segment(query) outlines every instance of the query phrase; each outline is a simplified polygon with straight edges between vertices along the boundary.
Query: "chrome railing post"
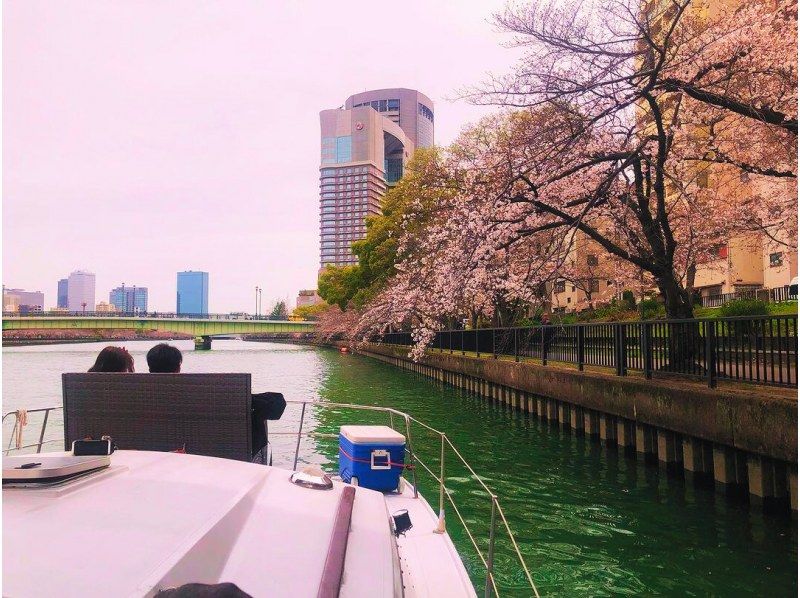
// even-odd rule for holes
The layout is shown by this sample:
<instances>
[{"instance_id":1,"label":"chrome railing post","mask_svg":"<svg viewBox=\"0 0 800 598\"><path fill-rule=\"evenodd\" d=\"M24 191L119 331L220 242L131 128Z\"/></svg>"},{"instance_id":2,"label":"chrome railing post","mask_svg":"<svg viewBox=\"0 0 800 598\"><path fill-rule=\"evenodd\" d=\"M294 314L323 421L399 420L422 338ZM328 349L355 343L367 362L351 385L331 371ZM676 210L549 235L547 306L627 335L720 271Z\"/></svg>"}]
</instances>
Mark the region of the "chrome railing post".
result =
<instances>
[{"instance_id":1,"label":"chrome railing post","mask_svg":"<svg viewBox=\"0 0 800 598\"><path fill-rule=\"evenodd\" d=\"M301 417L300 421L299 426L293 465L293 471L296 470L299 453L299 450L302 432L306 402L303 402L301 412Z\"/></svg>"},{"instance_id":2,"label":"chrome railing post","mask_svg":"<svg viewBox=\"0 0 800 598\"><path fill-rule=\"evenodd\" d=\"M414 457L411 438L410 425L410 420L409 415L405 414L406 433L407 445L409 453L409 458L413 481L414 493L414 498L418 497L416 469L414 465Z\"/></svg>"},{"instance_id":3,"label":"chrome railing post","mask_svg":"<svg viewBox=\"0 0 800 598\"><path fill-rule=\"evenodd\" d=\"M493 563L496 523L496 496L491 494L491 500L492 504L490 530L489 544L486 567L485 597L488 598L492 595L491 591L493 587Z\"/></svg>"},{"instance_id":4,"label":"chrome railing post","mask_svg":"<svg viewBox=\"0 0 800 598\"><path fill-rule=\"evenodd\" d=\"M16 431L19 420L17 413L14 413L15 419L14 425L12 429L11 433L9 437L9 442L6 451L6 456L10 452L12 443L13 443L16 436Z\"/></svg>"},{"instance_id":5,"label":"chrome railing post","mask_svg":"<svg viewBox=\"0 0 800 598\"><path fill-rule=\"evenodd\" d=\"M41 453L41 450L45 433L46 427L48 420L50 409L46 409L45 412L38 444L36 453Z\"/></svg>"},{"instance_id":6,"label":"chrome railing post","mask_svg":"<svg viewBox=\"0 0 800 598\"><path fill-rule=\"evenodd\" d=\"M445 435L442 431L441 436L440 470L439 508L439 518L437 527L435 532L441 534L445 533L445 512L444 508L445 488Z\"/></svg>"}]
</instances>

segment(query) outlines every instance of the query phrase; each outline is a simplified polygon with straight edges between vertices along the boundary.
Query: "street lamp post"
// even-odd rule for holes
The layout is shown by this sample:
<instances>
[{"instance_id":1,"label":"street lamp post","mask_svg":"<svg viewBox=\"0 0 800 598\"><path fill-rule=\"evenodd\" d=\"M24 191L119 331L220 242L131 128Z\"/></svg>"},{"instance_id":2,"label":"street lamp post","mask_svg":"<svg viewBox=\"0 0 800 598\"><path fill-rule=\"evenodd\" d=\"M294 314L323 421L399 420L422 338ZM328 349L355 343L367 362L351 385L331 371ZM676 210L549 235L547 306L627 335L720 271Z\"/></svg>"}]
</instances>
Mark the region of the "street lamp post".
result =
<instances>
[{"instance_id":1,"label":"street lamp post","mask_svg":"<svg viewBox=\"0 0 800 598\"><path fill-rule=\"evenodd\" d=\"M263 288L259 288L258 295L258 308L260 314L262 305L261 300Z\"/></svg>"},{"instance_id":2,"label":"street lamp post","mask_svg":"<svg viewBox=\"0 0 800 598\"><path fill-rule=\"evenodd\" d=\"M259 313L259 294L260 290L258 286L256 286L255 289L256 296L255 299L256 302L255 307L255 314L257 320Z\"/></svg>"}]
</instances>

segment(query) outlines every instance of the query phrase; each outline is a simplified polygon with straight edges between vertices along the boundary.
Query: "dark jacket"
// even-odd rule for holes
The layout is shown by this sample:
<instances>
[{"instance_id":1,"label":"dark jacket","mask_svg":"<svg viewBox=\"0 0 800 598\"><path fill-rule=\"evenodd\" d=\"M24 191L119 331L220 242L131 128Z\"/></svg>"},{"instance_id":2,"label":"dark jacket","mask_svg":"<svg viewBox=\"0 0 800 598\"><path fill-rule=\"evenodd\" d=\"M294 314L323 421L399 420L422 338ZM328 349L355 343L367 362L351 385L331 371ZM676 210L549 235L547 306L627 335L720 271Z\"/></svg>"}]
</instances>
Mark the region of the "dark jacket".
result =
<instances>
[{"instance_id":1,"label":"dark jacket","mask_svg":"<svg viewBox=\"0 0 800 598\"><path fill-rule=\"evenodd\" d=\"M267 443L267 434L265 420L278 420L282 415L286 406L286 401L281 393L267 392L252 395L252 444L253 456L263 449Z\"/></svg>"}]
</instances>

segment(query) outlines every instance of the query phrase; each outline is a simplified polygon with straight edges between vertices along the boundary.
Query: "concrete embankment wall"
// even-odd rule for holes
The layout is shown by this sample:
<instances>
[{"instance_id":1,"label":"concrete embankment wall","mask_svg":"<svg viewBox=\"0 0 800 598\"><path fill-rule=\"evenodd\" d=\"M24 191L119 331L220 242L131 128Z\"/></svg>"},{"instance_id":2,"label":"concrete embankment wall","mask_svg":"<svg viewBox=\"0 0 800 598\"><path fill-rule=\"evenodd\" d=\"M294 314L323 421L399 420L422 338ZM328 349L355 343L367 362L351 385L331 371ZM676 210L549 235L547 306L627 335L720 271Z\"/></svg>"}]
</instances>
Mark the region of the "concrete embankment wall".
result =
<instances>
[{"instance_id":1,"label":"concrete embankment wall","mask_svg":"<svg viewBox=\"0 0 800 598\"><path fill-rule=\"evenodd\" d=\"M797 399L790 391L766 387L709 389L701 383L684 380L647 380L635 377L620 377L599 372L586 372L536 364L431 352L418 364L410 360L405 347L368 344L357 348L359 353L426 375L557 424L648 461L657 462L669 473L683 475L698 483L714 483L720 491L730 495L748 496L751 504L797 509Z\"/></svg>"}]
</instances>

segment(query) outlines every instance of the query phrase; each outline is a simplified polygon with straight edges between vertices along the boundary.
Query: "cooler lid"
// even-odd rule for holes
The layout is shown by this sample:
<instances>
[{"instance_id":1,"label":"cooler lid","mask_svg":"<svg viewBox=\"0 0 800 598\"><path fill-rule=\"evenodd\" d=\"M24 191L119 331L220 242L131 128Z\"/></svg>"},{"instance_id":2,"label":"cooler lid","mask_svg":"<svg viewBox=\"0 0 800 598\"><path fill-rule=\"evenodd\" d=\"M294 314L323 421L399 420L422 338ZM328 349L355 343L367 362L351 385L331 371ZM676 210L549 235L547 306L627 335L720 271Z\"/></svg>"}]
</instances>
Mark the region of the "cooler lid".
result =
<instances>
[{"instance_id":1,"label":"cooler lid","mask_svg":"<svg viewBox=\"0 0 800 598\"><path fill-rule=\"evenodd\" d=\"M390 445L398 445L405 444L405 437L388 426L374 425L346 425L340 427L340 434L353 443L376 443Z\"/></svg>"}]
</instances>

